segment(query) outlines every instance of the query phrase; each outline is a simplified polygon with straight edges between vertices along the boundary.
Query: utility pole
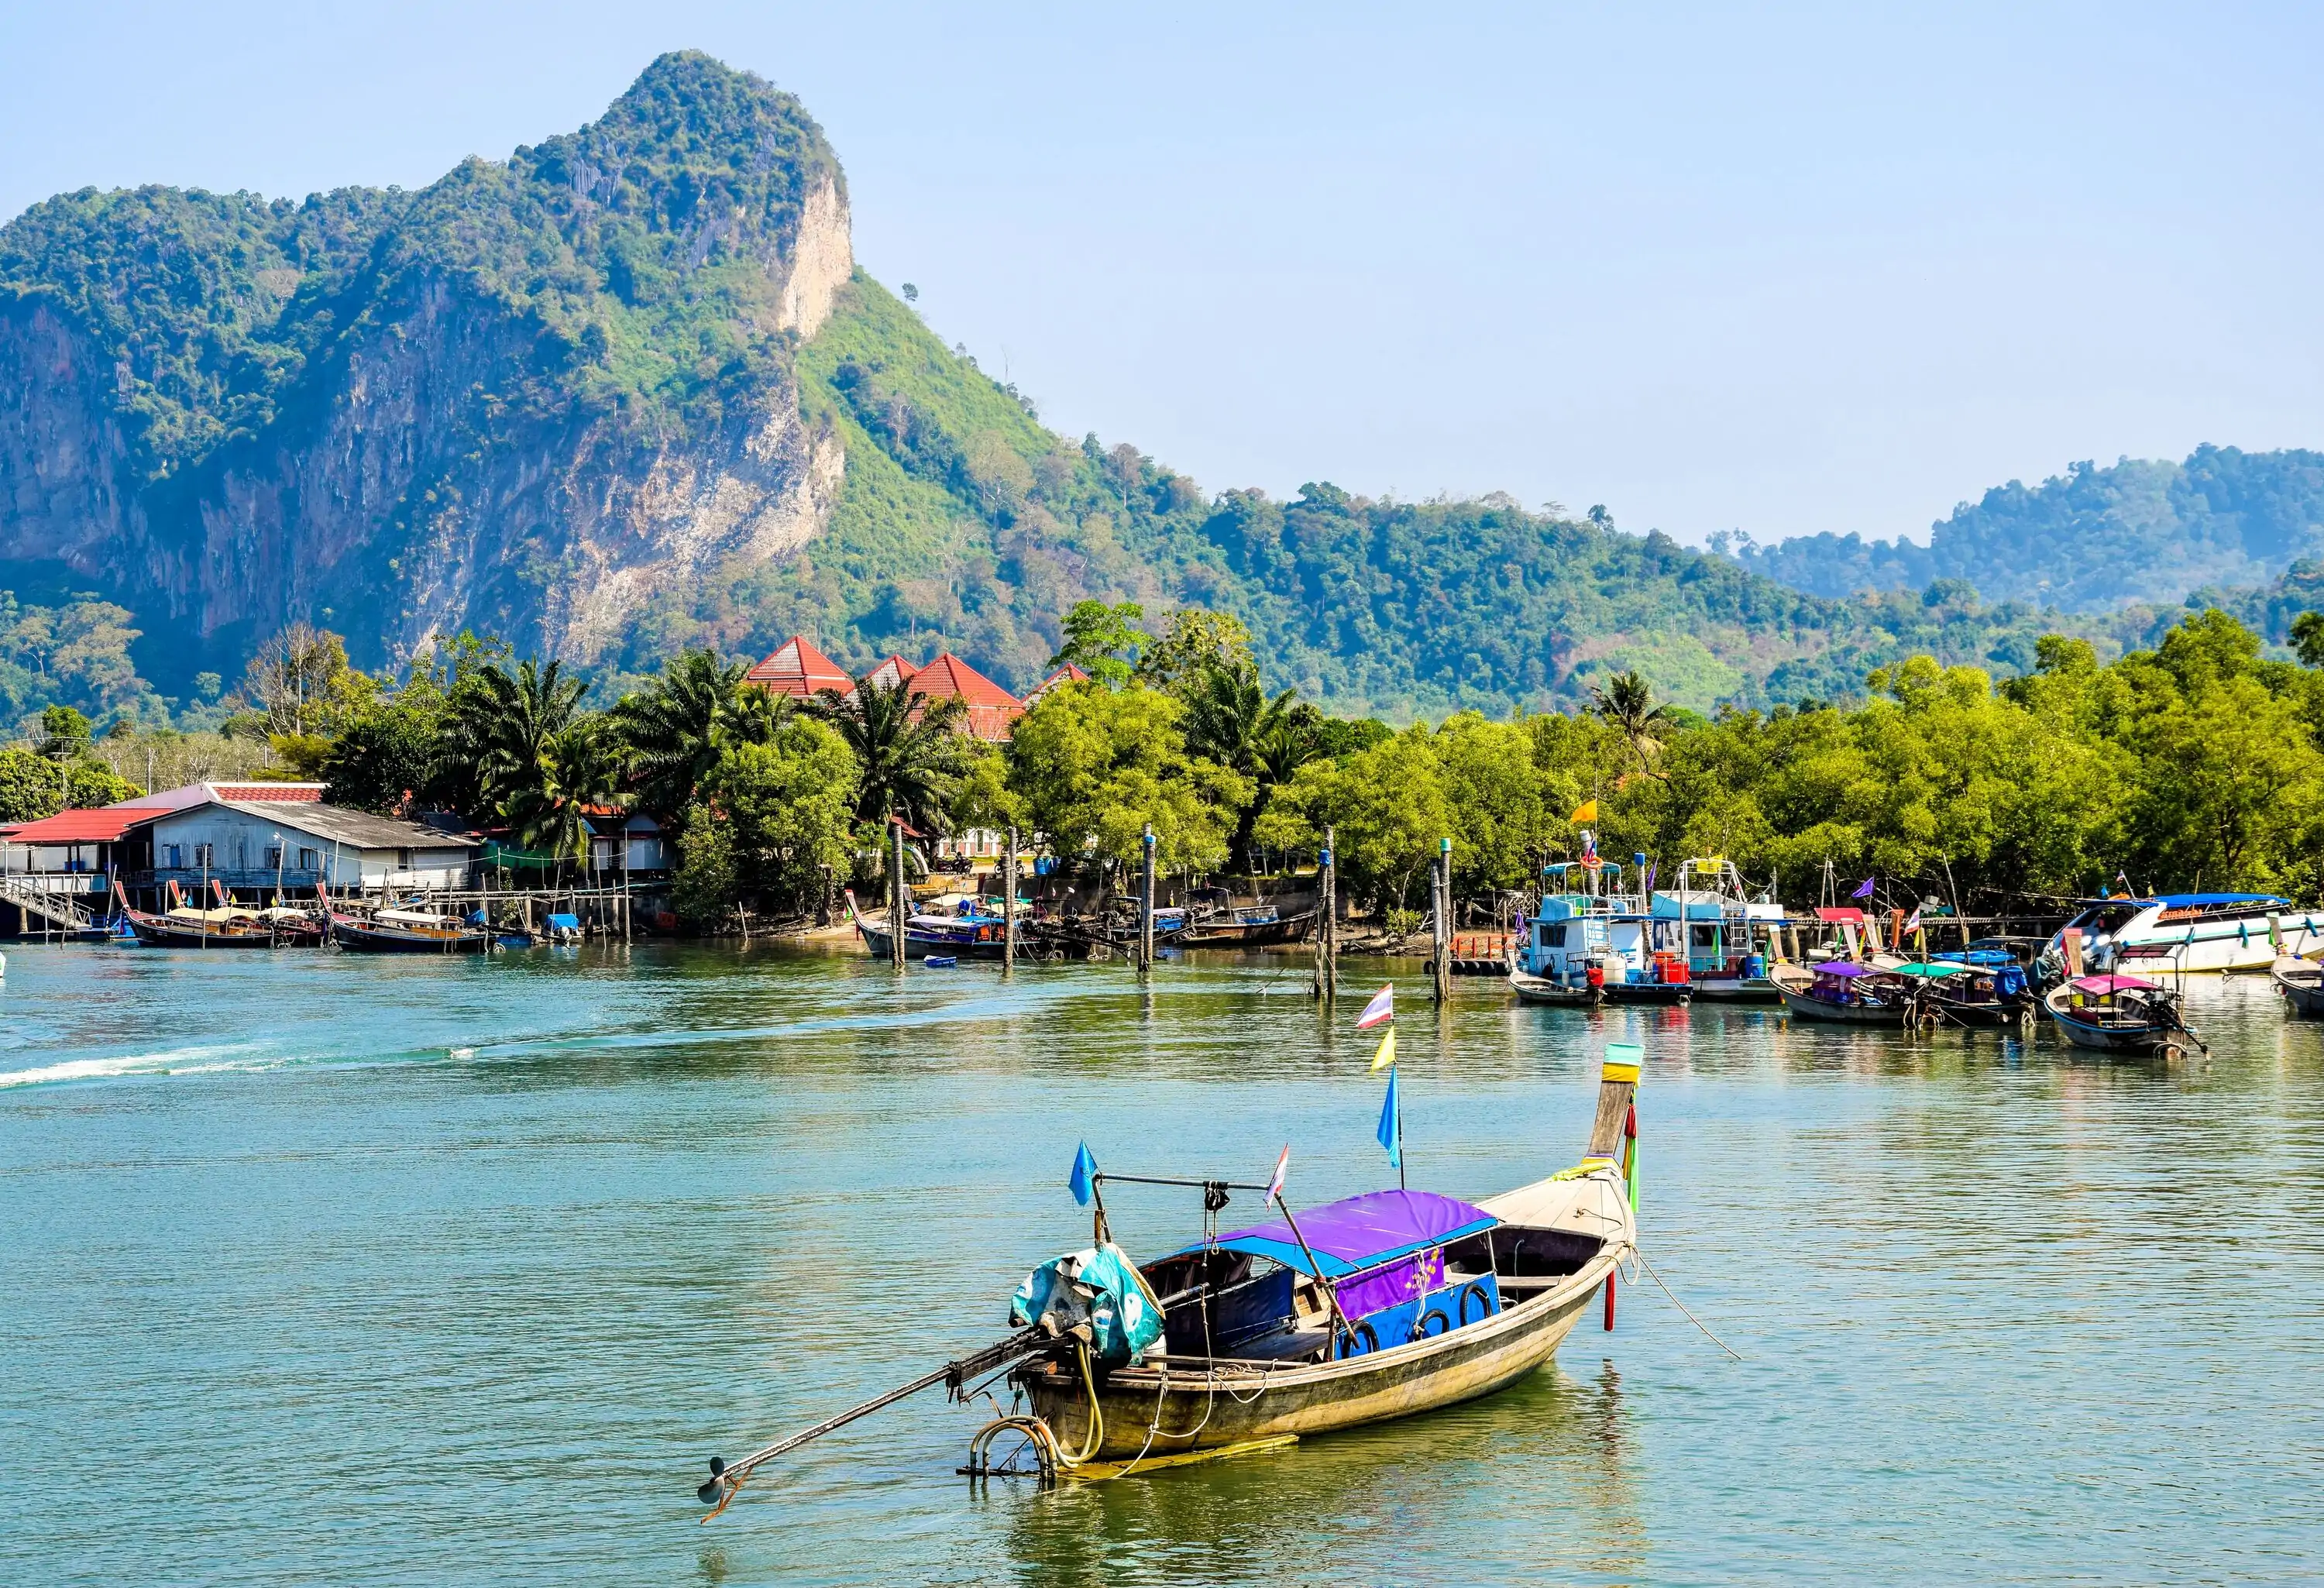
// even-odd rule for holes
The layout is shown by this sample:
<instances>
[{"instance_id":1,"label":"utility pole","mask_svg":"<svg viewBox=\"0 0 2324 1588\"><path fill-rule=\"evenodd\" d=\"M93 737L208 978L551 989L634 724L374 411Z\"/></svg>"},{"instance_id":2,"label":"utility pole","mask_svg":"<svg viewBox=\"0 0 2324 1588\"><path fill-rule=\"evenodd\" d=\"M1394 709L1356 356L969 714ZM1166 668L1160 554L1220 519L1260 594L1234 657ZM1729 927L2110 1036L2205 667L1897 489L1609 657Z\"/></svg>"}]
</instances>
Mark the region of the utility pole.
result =
<instances>
[{"instance_id":1,"label":"utility pole","mask_svg":"<svg viewBox=\"0 0 2324 1588\"><path fill-rule=\"evenodd\" d=\"M904 825L900 817L891 816L890 885L891 964L899 971L906 967L907 889L904 878Z\"/></svg>"},{"instance_id":2,"label":"utility pole","mask_svg":"<svg viewBox=\"0 0 2324 1588\"><path fill-rule=\"evenodd\" d=\"M1142 863L1139 951L1139 967L1141 974L1150 974L1154 961L1154 929L1156 838L1150 823L1145 826L1142 836Z\"/></svg>"},{"instance_id":3,"label":"utility pole","mask_svg":"<svg viewBox=\"0 0 2324 1588\"><path fill-rule=\"evenodd\" d=\"M1004 957L1001 974L1004 979L1012 976L1017 941L1016 909L1018 854L1018 829L1012 825L1007 828L1007 845L1002 863Z\"/></svg>"}]
</instances>

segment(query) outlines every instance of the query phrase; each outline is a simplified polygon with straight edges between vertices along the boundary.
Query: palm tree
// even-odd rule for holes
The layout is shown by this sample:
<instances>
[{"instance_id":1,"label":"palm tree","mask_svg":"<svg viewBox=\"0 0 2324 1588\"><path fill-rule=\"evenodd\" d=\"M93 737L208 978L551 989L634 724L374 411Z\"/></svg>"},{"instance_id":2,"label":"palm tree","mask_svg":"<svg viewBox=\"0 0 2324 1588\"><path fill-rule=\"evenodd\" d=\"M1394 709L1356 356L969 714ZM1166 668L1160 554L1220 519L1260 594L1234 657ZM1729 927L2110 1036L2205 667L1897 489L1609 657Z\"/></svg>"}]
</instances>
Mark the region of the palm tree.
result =
<instances>
[{"instance_id":1,"label":"palm tree","mask_svg":"<svg viewBox=\"0 0 2324 1588\"><path fill-rule=\"evenodd\" d=\"M866 678L846 697L830 689L818 692L814 708L834 726L853 751L862 771L856 811L859 821L882 823L894 815L924 832L944 832L946 808L957 784L963 757L954 728L965 707L958 698L913 698L904 680L884 688Z\"/></svg>"},{"instance_id":2,"label":"palm tree","mask_svg":"<svg viewBox=\"0 0 2324 1588\"><path fill-rule=\"evenodd\" d=\"M539 780L516 791L501 808L521 846L587 864L593 829L588 819L591 808L620 808L624 798L620 789L628 767L624 746L602 716L580 718L557 733L542 748Z\"/></svg>"},{"instance_id":3,"label":"palm tree","mask_svg":"<svg viewBox=\"0 0 2324 1588\"><path fill-rule=\"evenodd\" d=\"M1212 761L1254 780L1254 798L1240 814L1231 846L1236 867L1248 873L1252 868L1252 833L1268 792L1288 780L1297 768L1318 752L1314 728L1318 715L1313 706L1295 700L1296 688L1286 688L1270 698L1264 693L1256 667L1246 660L1229 664L1213 661L1199 666L1181 681L1180 695L1186 706L1185 732L1189 754Z\"/></svg>"},{"instance_id":4,"label":"palm tree","mask_svg":"<svg viewBox=\"0 0 2324 1588\"><path fill-rule=\"evenodd\" d=\"M467 789L475 808L498 808L518 794L539 789L547 777L546 762L551 742L576 722L586 682L561 672L560 662L525 660L513 675L497 663L471 671L455 689L440 743L441 762L450 780Z\"/></svg>"},{"instance_id":5,"label":"palm tree","mask_svg":"<svg viewBox=\"0 0 2324 1588\"><path fill-rule=\"evenodd\" d=\"M688 651L666 665L660 677L644 690L624 697L610 714L640 776L636 789L640 804L678 822L695 800L696 791L728 744L769 743L789 706L766 691L744 685L745 663L722 663L713 651Z\"/></svg>"},{"instance_id":6,"label":"palm tree","mask_svg":"<svg viewBox=\"0 0 2324 1588\"><path fill-rule=\"evenodd\" d=\"M1651 772L1650 760L1662 747L1657 732L1675 725L1668 707L1654 701L1650 684L1633 669L1611 676L1604 688L1591 687L1590 693L1592 711L1619 731L1637 760L1640 770Z\"/></svg>"}]
</instances>

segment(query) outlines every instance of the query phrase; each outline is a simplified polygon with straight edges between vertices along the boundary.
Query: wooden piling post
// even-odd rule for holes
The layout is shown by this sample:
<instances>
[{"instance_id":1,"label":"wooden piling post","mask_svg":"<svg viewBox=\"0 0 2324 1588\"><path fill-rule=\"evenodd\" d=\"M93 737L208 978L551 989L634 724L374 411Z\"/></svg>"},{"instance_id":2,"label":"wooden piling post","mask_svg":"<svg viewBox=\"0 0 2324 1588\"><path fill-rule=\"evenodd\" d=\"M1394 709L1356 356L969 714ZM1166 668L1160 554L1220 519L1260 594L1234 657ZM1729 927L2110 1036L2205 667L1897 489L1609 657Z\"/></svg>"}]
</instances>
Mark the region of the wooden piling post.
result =
<instances>
[{"instance_id":1,"label":"wooden piling post","mask_svg":"<svg viewBox=\"0 0 2324 1588\"><path fill-rule=\"evenodd\" d=\"M1007 847L1001 869L1003 893L1003 955L1002 977L1012 977L1017 947L1016 908L1018 853L1018 829L1012 825L1007 828Z\"/></svg>"},{"instance_id":2,"label":"wooden piling post","mask_svg":"<svg viewBox=\"0 0 2324 1588\"><path fill-rule=\"evenodd\" d=\"M1141 974L1150 973L1154 961L1154 927L1156 839L1150 823L1145 826L1142 836L1142 863L1139 913L1139 968Z\"/></svg>"},{"instance_id":3,"label":"wooden piling post","mask_svg":"<svg viewBox=\"0 0 2324 1588\"><path fill-rule=\"evenodd\" d=\"M1432 942L1432 978L1434 998L1442 1003L1451 996L1452 901L1452 898L1451 842L1449 836L1440 838L1440 849L1432 871L1434 896L1434 928Z\"/></svg>"},{"instance_id":4,"label":"wooden piling post","mask_svg":"<svg viewBox=\"0 0 2324 1588\"><path fill-rule=\"evenodd\" d=\"M1318 860L1317 958L1314 988L1316 997L1329 1001L1336 996L1336 877L1334 846L1335 828L1327 826Z\"/></svg>"},{"instance_id":5,"label":"wooden piling post","mask_svg":"<svg viewBox=\"0 0 2324 1588\"><path fill-rule=\"evenodd\" d=\"M906 966L907 900L908 891L904 876L904 844L903 823L900 817L890 816L891 844L890 857L891 881L890 918L891 937L891 964L899 971Z\"/></svg>"}]
</instances>

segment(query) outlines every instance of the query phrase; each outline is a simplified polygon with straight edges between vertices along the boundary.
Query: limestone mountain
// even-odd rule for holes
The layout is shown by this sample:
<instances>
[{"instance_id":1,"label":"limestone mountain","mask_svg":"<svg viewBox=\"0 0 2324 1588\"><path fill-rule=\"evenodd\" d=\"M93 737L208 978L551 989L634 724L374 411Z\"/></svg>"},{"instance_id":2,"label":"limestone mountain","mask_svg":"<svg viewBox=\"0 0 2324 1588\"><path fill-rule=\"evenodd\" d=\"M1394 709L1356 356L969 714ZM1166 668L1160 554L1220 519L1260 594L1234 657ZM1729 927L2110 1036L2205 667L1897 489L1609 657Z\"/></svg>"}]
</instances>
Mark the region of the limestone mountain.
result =
<instances>
[{"instance_id":1,"label":"limestone mountain","mask_svg":"<svg viewBox=\"0 0 2324 1588\"><path fill-rule=\"evenodd\" d=\"M60 195L0 227L0 378L20 399L0 414L0 705L11 716L50 697L153 715L168 696L215 697L259 638L298 618L338 630L359 662L382 666L468 628L622 679L693 642L760 655L798 630L855 667L890 650L954 650L1007 684L1029 686L1080 597L1221 607L1245 618L1268 675L1343 709L1398 714L1572 703L1609 670L1637 666L1666 695L1697 706L1843 694L1904 649L2015 669L2051 619L2024 605L1989 609L1952 587L1837 601L1788 587L1722 559L1508 500L1375 502L1316 483L1286 503L1245 490L1213 494L1129 445L1063 438L852 262L846 180L825 134L796 98L698 53L661 57L595 124L493 161L473 158L424 190L346 189L299 201L156 188Z\"/></svg>"}]
</instances>

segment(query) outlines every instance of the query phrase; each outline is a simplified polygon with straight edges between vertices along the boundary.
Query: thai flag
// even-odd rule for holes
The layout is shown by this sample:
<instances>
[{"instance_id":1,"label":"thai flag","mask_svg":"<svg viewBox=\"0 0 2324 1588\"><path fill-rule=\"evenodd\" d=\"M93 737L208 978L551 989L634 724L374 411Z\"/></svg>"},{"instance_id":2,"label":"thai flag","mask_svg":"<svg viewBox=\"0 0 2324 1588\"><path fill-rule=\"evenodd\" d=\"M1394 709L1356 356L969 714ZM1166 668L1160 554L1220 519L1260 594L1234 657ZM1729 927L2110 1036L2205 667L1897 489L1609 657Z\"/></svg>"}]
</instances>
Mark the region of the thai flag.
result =
<instances>
[{"instance_id":1,"label":"thai flag","mask_svg":"<svg viewBox=\"0 0 2324 1588\"><path fill-rule=\"evenodd\" d=\"M1368 1002L1357 1023L1357 1029L1362 1029L1393 1019L1393 983L1385 986Z\"/></svg>"},{"instance_id":2,"label":"thai flag","mask_svg":"<svg viewBox=\"0 0 2324 1588\"><path fill-rule=\"evenodd\" d=\"M1290 1148L1286 1142L1280 1154L1267 1187L1264 1202L1272 1202L1279 1198L1286 1178Z\"/></svg>"}]
</instances>

